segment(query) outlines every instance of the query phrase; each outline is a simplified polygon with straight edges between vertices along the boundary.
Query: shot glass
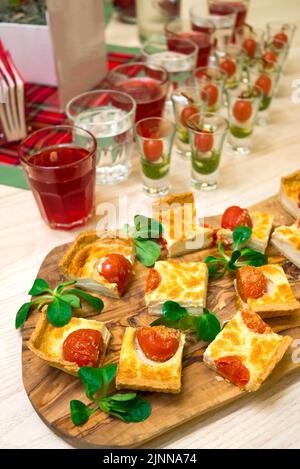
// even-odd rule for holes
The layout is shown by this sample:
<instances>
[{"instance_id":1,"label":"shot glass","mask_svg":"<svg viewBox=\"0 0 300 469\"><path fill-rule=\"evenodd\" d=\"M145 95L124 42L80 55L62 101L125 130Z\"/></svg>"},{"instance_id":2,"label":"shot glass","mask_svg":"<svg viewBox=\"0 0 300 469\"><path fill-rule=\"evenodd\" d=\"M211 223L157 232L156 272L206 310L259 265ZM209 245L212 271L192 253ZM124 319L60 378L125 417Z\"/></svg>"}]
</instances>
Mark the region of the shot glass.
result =
<instances>
[{"instance_id":1,"label":"shot glass","mask_svg":"<svg viewBox=\"0 0 300 469\"><path fill-rule=\"evenodd\" d=\"M233 89L237 87L242 78L244 62L244 57L241 50L240 46L236 44L229 44L223 49L223 54L218 56L217 59L218 66L227 76L224 87L227 89Z\"/></svg>"},{"instance_id":2,"label":"shot glass","mask_svg":"<svg viewBox=\"0 0 300 469\"><path fill-rule=\"evenodd\" d=\"M236 25L237 13L236 9L233 6L219 0L208 0L208 10L210 15L209 18L213 23L215 27L215 33L216 45L218 52L221 56L224 50L224 49L228 44L232 42L235 25Z\"/></svg>"},{"instance_id":3,"label":"shot glass","mask_svg":"<svg viewBox=\"0 0 300 469\"><path fill-rule=\"evenodd\" d=\"M202 91L203 98L207 94L207 112L215 112L219 111L221 107L223 102L222 98L225 84L227 78L227 74L222 70L218 67L214 66L209 66L207 67L201 67L197 68L194 72L194 79L195 83Z\"/></svg>"},{"instance_id":4,"label":"shot glass","mask_svg":"<svg viewBox=\"0 0 300 469\"><path fill-rule=\"evenodd\" d=\"M198 189L206 191L217 189L219 168L220 167L221 155L228 127L228 123L227 119L215 113L202 113L193 115L187 120L187 125L189 132L191 151L191 181L193 186Z\"/></svg>"},{"instance_id":5,"label":"shot glass","mask_svg":"<svg viewBox=\"0 0 300 469\"><path fill-rule=\"evenodd\" d=\"M122 181L128 178L132 168L133 140L133 129L135 116L136 104L132 97L127 94L116 91L106 90L98 90L81 94L70 101L66 108L66 113L69 119L73 122L75 126L83 128L91 132L97 140L97 157L96 180L98 184L114 184Z\"/></svg>"},{"instance_id":6,"label":"shot glass","mask_svg":"<svg viewBox=\"0 0 300 469\"><path fill-rule=\"evenodd\" d=\"M236 43L240 48L245 56L244 65L249 67L255 64L255 60L261 57L262 51L264 46L264 42L265 30L258 28L254 28L248 24L244 24L237 28L235 32L235 39Z\"/></svg>"},{"instance_id":7,"label":"shot glass","mask_svg":"<svg viewBox=\"0 0 300 469\"><path fill-rule=\"evenodd\" d=\"M252 136L255 125L258 112L262 98L262 90L255 86L249 84L241 83L237 88L227 90L228 115L229 123L229 136L228 140L234 153L244 156L250 154L252 147Z\"/></svg>"},{"instance_id":8,"label":"shot glass","mask_svg":"<svg viewBox=\"0 0 300 469\"><path fill-rule=\"evenodd\" d=\"M170 189L169 178L171 155L175 134L175 127L173 123L166 119L162 118L146 118L136 123L136 139L138 151L140 159L143 187L144 191L149 195L154 197L166 195Z\"/></svg>"},{"instance_id":9,"label":"shot glass","mask_svg":"<svg viewBox=\"0 0 300 469\"><path fill-rule=\"evenodd\" d=\"M20 158L42 218L51 228L68 230L85 224L92 216L94 212L95 200L96 158L96 141L93 135L86 130L70 126L50 126L34 132L21 142L19 149Z\"/></svg>"},{"instance_id":10,"label":"shot glass","mask_svg":"<svg viewBox=\"0 0 300 469\"><path fill-rule=\"evenodd\" d=\"M188 39L180 37L153 36L142 46L142 56L146 63L151 66L157 66L164 67L169 72L170 80L174 88L185 85L190 78L194 69L196 67L198 55L198 48L196 44Z\"/></svg>"},{"instance_id":11,"label":"shot glass","mask_svg":"<svg viewBox=\"0 0 300 469\"><path fill-rule=\"evenodd\" d=\"M191 115L199 114L206 111L208 96L205 90L197 86L191 86L189 87L181 87L174 91L172 95L172 100L174 113L176 124L176 151L177 155L184 159L190 159L191 155L191 148L189 142L189 134L187 126L187 121Z\"/></svg>"},{"instance_id":12,"label":"shot glass","mask_svg":"<svg viewBox=\"0 0 300 469\"><path fill-rule=\"evenodd\" d=\"M267 35L268 41L272 41L275 47L282 47L282 43L286 43L287 47L287 55L288 53L295 34L297 27L294 23L285 23L281 21L271 21L267 23Z\"/></svg>"}]
</instances>

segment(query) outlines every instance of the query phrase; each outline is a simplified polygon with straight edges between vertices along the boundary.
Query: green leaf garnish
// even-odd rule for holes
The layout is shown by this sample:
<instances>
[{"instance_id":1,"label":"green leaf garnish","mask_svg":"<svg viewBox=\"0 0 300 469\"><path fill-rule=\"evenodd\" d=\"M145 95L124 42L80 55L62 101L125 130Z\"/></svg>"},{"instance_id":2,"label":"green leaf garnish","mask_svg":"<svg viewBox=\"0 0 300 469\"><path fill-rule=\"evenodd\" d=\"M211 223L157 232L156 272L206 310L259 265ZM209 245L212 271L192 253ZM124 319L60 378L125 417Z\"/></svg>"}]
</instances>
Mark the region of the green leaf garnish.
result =
<instances>
[{"instance_id":1,"label":"green leaf garnish","mask_svg":"<svg viewBox=\"0 0 300 469\"><path fill-rule=\"evenodd\" d=\"M234 241L233 247L233 251L237 250L240 245L244 243L250 239L252 233L252 229L250 227L246 226L239 226L241 227L236 227L233 232L233 243Z\"/></svg>"},{"instance_id":2,"label":"green leaf garnish","mask_svg":"<svg viewBox=\"0 0 300 469\"><path fill-rule=\"evenodd\" d=\"M87 422L89 418L94 412L97 409L91 409L79 400L74 400L70 401L70 406L71 418L74 425L81 425Z\"/></svg>"},{"instance_id":3,"label":"green leaf garnish","mask_svg":"<svg viewBox=\"0 0 300 469\"><path fill-rule=\"evenodd\" d=\"M171 301L167 301L163 304L162 311L163 315L168 317L171 321L176 321L188 315L186 308L180 306L177 302Z\"/></svg>"},{"instance_id":4,"label":"green leaf garnish","mask_svg":"<svg viewBox=\"0 0 300 469\"><path fill-rule=\"evenodd\" d=\"M35 296L42 295L40 294L51 292L50 288L47 282L43 279L37 278L34 282L33 286L31 288L28 293L28 295Z\"/></svg>"},{"instance_id":5,"label":"green leaf garnish","mask_svg":"<svg viewBox=\"0 0 300 469\"><path fill-rule=\"evenodd\" d=\"M72 314L72 309L70 305L66 302L59 298L54 298L52 302L48 305L46 313L48 319L51 324L56 327L62 327L66 325L70 321Z\"/></svg>"},{"instance_id":6,"label":"green leaf garnish","mask_svg":"<svg viewBox=\"0 0 300 469\"><path fill-rule=\"evenodd\" d=\"M197 334L197 338L200 340L208 341L210 342L214 340L221 330L220 322L216 315L205 308L202 315L199 318Z\"/></svg>"},{"instance_id":7,"label":"green leaf garnish","mask_svg":"<svg viewBox=\"0 0 300 469\"><path fill-rule=\"evenodd\" d=\"M154 219L146 217L142 215L137 215L134 217L135 233L135 238L148 239L153 239L161 237L163 232L163 228L160 222Z\"/></svg>"},{"instance_id":8,"label":"green leaf garnish","mask_svg":"<svg viewBox=\"0 0 300 469\"><path fill-rule=\"evenodd\" d=\"M151 406L149 402L142 398L136 395L135 399L128 400L127 402L118 402L116 406L113 401L109 413L114 416L126 422L131 422L135 423L145 421L151 414Z\"/></svg>"},{"instance_id":9,"label":"green leaf garnish","mask_svg":"<svg viewBox=\"0 0 300 469\"><path fill-rule=\"evenodd\" d=\"M82 382L84 386L86 395L89 399L93 399L94 394L96 394L99 390L103 383L103 381L102 368L85 367L81 367L78 373L78 376Z\"/></svg>"},{"instance_id":10,"label":"green leaf garnish","mask_svg":"<svg viewBox=\"0 0 300 469\"><path fill-rule=\"evenodd\" d=\"M79 308L81 307L81 303L80 298L79 299L76 295L68 293L65 293L60 296L60 297L63 301L67 302L72 308Z\"/></svg>"},{"instance_id":11,"label":"green leaf garnish","mask_svg":"<svg viewBox=\"0 0 300 469\"><path fill-rule=\"evenodd\" d=\"M104 306L103 300L82 290L73 288L75 289L70 289L66 292L77 295L83 299L89 304L93 307L93 309L99 313L103 310Z\"/></svg>"},{"instance_id":12,"label":"green leaf garnish","mask_svg":"<svg viewBox=\"0 0 300 469\"><path fill-rule=\"evenodd\" d=\"M147 240L135 239L135 241L136 253L137 257L142 264L147 267L152 267L159 258L161 254L161 249L159 245L155 242L151 240Z\"/></svg>"},{"instance_id":13,"label":"green leaf garnish","mask_svg":"<svg viewBox=\"0 0 300 469\"><path fill-rule=\"evenodd\" d=\"M22 305L20 309L18 311L15 320L15 328L17 329L23 326L23 325L27 319L28 316L31 308L32 306L32 302L30 302Z\"/></svg>"}]
</instances>

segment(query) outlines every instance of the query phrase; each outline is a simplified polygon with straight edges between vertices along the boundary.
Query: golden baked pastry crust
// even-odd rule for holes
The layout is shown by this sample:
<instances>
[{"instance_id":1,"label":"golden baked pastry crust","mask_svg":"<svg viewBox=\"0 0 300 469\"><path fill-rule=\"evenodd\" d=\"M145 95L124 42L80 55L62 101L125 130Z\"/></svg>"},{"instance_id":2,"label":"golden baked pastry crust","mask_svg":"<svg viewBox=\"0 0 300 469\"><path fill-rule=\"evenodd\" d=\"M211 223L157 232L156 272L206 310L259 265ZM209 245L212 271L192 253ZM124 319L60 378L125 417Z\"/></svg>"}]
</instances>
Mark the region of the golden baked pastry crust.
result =
<instances>
[{"instance_id":1,"label":"golden baked pastry crust","mask_svg":"<svg viewBox=\"0 0 300 469\"><path fill-rule=\"evenodd\" d=\"M288 197L294 200L298 203L298 197L300 193L300 170L299 170L281 178L281 189L287 196Z\"/></svg>"},{"instance_id":2,"label":"golden baked pastry crust","mask_svg":"<svg viewBox=\"0 0 300 469\"><path fill-rule=\"evenodd\" d=\"M105 357L106 350L110 341L111 335L104 323L98 321L72 317L69 323L65 326L58 328L53 326L48 320L46 314L46 308L44 308L39 317L35 328L27 344L28 348L36 355L50 365L72 375L77 376L80 367L75 363L64 360L63 355L63 343L67 336L72 332L79 329L94 329L99 331L103 338L104 350L99 365L99 369L102 365Z\"/></svg>"},{"instance_id":3,"label":"golden baked pastry crust","mask_svg":"<svg viewBox=\"0 0 300 469\"><path fill-rule=\"evenodd\" d=\"M136 329L131 327L127 327L124 334L116 379L116 385L117 389L127 389L145 391L150 391L166 393L179 393L181 390L182 354L185 341L185 335L180 333L180 344L178 349L174 356L168 361L161 363L154 362L146 358L138 347L136 341Z\"/></svg>"}]
</instances>

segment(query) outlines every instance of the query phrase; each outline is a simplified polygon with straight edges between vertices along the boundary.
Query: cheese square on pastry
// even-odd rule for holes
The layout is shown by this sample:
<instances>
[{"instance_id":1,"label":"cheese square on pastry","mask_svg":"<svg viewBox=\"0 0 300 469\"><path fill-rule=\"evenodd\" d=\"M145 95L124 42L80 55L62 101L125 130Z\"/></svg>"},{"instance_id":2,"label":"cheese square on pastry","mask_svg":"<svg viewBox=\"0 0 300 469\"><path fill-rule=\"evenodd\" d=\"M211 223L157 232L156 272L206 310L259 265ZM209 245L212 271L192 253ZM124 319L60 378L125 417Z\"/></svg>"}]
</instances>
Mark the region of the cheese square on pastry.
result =
<instances>
[{"instance_id":1,"label":"cheese square on pastry","mask_svg":"<svg viewBox=\"0 0 300 469\"><path fill-rule=\"evenodd\" d=\"M94 320L89 320L82 318L72 317L68 324L59 328L54 326L48 321L45 310L40 315L35 328L27 344L29 349L40 358L48 363L49 365L62 370L67 373L77 376L79 369L77 363L65 360L63 354L63 345L66 338L73 332L80 329L95 329L101 333L103 341L103 349L99 364L99 368L102 366L105 356L106 350L110 341L111 335L104 323Z\"/></svg>"},{"instance_id":2,"label":"cheese square on pastry","mask_svg":"<svg viewBox=\"0 0 300 469\"><path fill-rule=\"evenodd\" d=\"M295 218L300 218L300 170L299 170L287 176L281 178L281 184L280 188L279 197L281 203L288 213Z\"/></svg>"},{"instance_id":3,"label":"cheese square on pastry","mask_svg":"<svg viewBox=\"0 0 300 469\"><path fill-rule=\"evenodd\" d=\"M251 236L249 240L240 247L248 247L262 253L265 253L268 243L273 224L274 216L263 212L254 211L250 211L249 213L253 224ZM217 233L218 242L222 242L226 245L231 245L233 241L233 232L229 229L220 228Z\"/></svg>"},{"instance_id":4,"label":"cheese square on pastry","mask_svg":"<svg viewBox=\"0 0 300 469\"><path fill-rule=\"evenodd\" d=\"M153 391L167 393L179 393L181 389L182 356L185 340L185 335L180 332L180 339L179 346L175 354L168 360L164 362L159 362L153 361L147 358L142 351L137 341L136 334L137 329L131 327L127 327L124 334L116 378L116 385L117 389L123 389L147 391Z\"/></svg>"},{"instance_id":5,"label":"cheese square on pastry","mask_svg":"<svg viewBox=\"0 0 300 469\"><path fill-rule=\"evenodd\" d=\"M154 202L152 206L153 212L153 217L159 221L163 227L163 236L167 242L168 257L175 257L197 250L208 248L213 245L213 229L199 226L197 223L194 196L192 192L187 192L165 197Z\"/></svg>"},{"instance_id":6,"label":"cheese square on pastry","mask_svg":"<svg viewBox=\"0 0 300 469\"><path fill-rule=\"evenodd\" d=\"M299 220L290 226L280 226L274 230L271 238L271 242L282 254L299 268L300 268L300 225L299 227L300 220Z\"/></svg>"},{"instance_id":7,"label":"cheese square on pastry","mask_svg":"<svg viewBox=\"0 0 300 469\"><path fill-rule=\"evenodd\" d=\"M276 365L282 358L287 349L292 342L292 338L287 336L281 336L273 332L271 328L255 313L248 310L244 310L238 312L225 326L215 339L207 348L204 354L203 359L206 365L220 374L227 380L232 382L245 391L256 391L270 374Z\"/></svg>"},{"instance_id":8,"label":"cheese square on pastry","mask_svg":"<svg viewBox=\"0 0 300 469\"><path fill-rule=\"evenodd\" d=\"M120 294L116 283L111 283L100 274L101 262L107 254L121 254L133 265L135 258L135 251L134 242L131 237L119 236L114 236L109 232L105 232L99 237L96 232L84 232L79 235L69 248L60 262L60 266L64 274L68 277L77 281L77 285L88 290L92 290L104 295L112 297L119 298Z\"/></svg>"},{"instance_id":9,"label":"cheese square on pastry","mask_svg":"<svg viewBox=\"0 0 300 469\"><path fill-rule=\"evenodd\" d=\"M285 273L281 266L273 264L270 264L258 267L254 267L263 273L267 281L267 291L259 298L248 298L246 305L239 295L236 282L235 285L237 292L240 306L249 308L250 310L259 314L262 318L266 318L284 316L291 313L299 308L300 304L295 297Z\"/></svg>"},{"instance_id":10,"label":"cheese square on pastry","mask_svg":"<svg viewBox=\"0 0 300 469\"><path fill-rule=\"evenodd\" d=\"M149 270L148 276L155 276L158 281L154 284L155 288L148 289L145 296L145 302L149 309L149 313L155 315L162 315L162 305L167 301L173 301L178 303L183 307L185 307L190 314L198 315L202 313L203 309L206 305L206 300L208 276L207 264L200 262L193 262L159 261L155 263L154 269ZM151 282L147 281L148 285Z\"/></svg>"}]
</instances>

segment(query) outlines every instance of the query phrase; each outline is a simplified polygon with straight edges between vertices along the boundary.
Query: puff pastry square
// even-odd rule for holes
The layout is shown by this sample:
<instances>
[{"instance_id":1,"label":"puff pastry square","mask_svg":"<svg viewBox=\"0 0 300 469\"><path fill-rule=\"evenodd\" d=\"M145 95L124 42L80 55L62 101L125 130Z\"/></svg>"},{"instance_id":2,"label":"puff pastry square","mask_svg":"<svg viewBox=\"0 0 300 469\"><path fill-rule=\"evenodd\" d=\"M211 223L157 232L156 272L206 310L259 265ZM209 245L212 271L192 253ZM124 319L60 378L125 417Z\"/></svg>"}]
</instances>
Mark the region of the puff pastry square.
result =
<instances>
[{"instance_id":1,"label":"puff pastry square","mask_svg":"<svg viewBox=\"0 0 300 469\"><path fill-rule=\"evenodd\" d=\"M158 275L160 280L158 286L152 291L146 292L145 297L145 302L149 309L150 314L157 315L161 315L163 303L167 301L175 301L188 310L189 314L199 315L203 312L206 302L208 275L207 264L200 262L179 262L167 260L156 262L154 268ZM150 270L148 275L152 275Z\"/></svg>"},{"instance_id":2,"label":"puff pastry square","mask_svg":"<svg viewBox=\"0 0 300 469\"><path fill-rule=\"evenodd\" d=\"M127 389L145 391L153 391L165 393L179 393L181 389L182 356L185 340L185 335L180 333L180 344L174 356L167 361L161 363L150 360L144 355L139 346L136 339L136 329L131 327L127 327L123 339L117 375L116 376L116 385L117 389Z\"/></svg>"},{"instance_id":3,"label":"puff pastry square","mask_svg":"<svg viewBox=\"0 0 300 469\"><path fill-rule=\"evenodd\" d=\"M270 264L255 268L262 271L267 280L267 292L259 298L248 298L247 304L244 304L237 291L239 305L242 307L247 307L252 311L258 313L263 318L267 318L285 316L300 308L300 304L293 293L290 285L282 266Z\"/></svg>"},{"instance_id":4,"label":"puff pastry square","mask_svg":"<svg viewBox=\"0 0 300 469\"><path fill-rule=\"evenodd\" d=\"M248 247L264 254L268 245L269 239L273 224L274 216L267 213L255 211L250 211L249 213L253 224L251 238L243 245L240 247ZM218 242L222 242L226 245L231 245L233 241L233 235L231 230L222 228L217 232L217 238Z\"/></svg>"},{"instance_id":5,"label":"puff pastry square","mask_svg":"<svg viewBox=\"0 0 300 469\"><path fill-rule=\"evenodd\" d=\"M77 285L86 289L95 291L99 293L110 297L119 298L120 296L118 289L117 284L109 282L99 274L98 269L102 259L108 254L117 253L123 255L133 264L135 259L135 251L134 242L131 237L119 236L113 236L110 232L106 232L99 236L94 232L86 232L79 235L69 248L60 262L61 269L66 276L77 281Z\"/></svg>"},{"instance_id":6,"label":"puff pastry square","mask_svg":"<svg viewBox=\"0 0 300 469\"><path fill-rule=\"evenodd\" d=\"M197 222L194 196L192 192L188 192L169 196L155 201L152 206L153 213L153 217L161 222L164 230L163 235L167 242L168 253L168 257L176 257L196 250L205 249L213 245L213 229L199 226Z\"/></svg>"},{"instance_id":7,"label":"puff pastry square","mask_svg":"<svg viewBox=\"0 0 300 469\"><path fill-rule=\"evenodd\" d=\"M299 220L290 226L281 226L275 229L273 233L271 238L271 242L282 254L299 268L300 268L300 225L299 227L300 220Z\"/></svg>"},{"instance_id":8,"label":"puff pastry square","mask_svg":"<svg viewBox=\"0 0 300 469\"><path fill-rule=\"evenodd\" d=\"M97 330L101 333L103 340L104 348L102 356L100 360L99 367L102 366L107 348L111 337L111 334L102 322L73 317L67 325L59 328L53 326L48 320L46 314L45 308L40 315L35 329L30 338L27 344L28 348L36 355L50 365L72 375L77 376L80 367L75 363L64 360L63 355L63 344L68 335L78 329L93 329Z\"/></svg>"},{"instance_id":9,"label":"puff pastry square","mask_svg":"<svg viewBox=\"0 0 300 469\"><path fill-rule=\"evenodd\" d=\"M279 195L279 198L282 205L289 214L295 218L300 218L300 170L299 170L287 176L281 178L281 183Z\"/></svg>"},{"instance_id":10,"label":"puff pastry square","mask_svg":"<svg viewBox=\"0 0 300 469\"><path fill-rule=\"evenodd\" d=\"M256 391L270 374L276 365L281 359L292 342L292 338L287 336L281 336L273 332L270 327L265 324L259 316L250 311L244 310L237 313L226 325L216 338L207 348L204 354L203 359L205 364L212 369L218 371L225 379L229 380L229 376L221 371L218 365L221 360L236 359L244 368L244 372L248 370L248 376L240 386L244 391Z\"/></svg>"}]
</instances>

